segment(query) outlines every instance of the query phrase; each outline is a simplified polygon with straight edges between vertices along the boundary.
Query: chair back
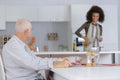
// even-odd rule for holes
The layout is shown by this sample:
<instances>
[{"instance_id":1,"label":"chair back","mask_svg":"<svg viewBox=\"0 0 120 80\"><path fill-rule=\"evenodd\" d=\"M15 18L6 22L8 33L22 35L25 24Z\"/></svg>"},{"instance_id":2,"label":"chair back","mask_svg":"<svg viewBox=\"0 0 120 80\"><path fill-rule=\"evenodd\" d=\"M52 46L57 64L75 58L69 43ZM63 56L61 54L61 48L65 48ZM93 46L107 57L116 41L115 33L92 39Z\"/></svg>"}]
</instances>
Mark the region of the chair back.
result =
<instances>
[{"instance_id":1,"label":"chair back","mask_svg":"<svg viewBox=\"0 0 120 80\"><path fill-rule=\"evenodd\" d=\"M1 53L0 56L0 80L5 80L5 73L3 64L1 56Z\"/></svg>"}]
</instances>

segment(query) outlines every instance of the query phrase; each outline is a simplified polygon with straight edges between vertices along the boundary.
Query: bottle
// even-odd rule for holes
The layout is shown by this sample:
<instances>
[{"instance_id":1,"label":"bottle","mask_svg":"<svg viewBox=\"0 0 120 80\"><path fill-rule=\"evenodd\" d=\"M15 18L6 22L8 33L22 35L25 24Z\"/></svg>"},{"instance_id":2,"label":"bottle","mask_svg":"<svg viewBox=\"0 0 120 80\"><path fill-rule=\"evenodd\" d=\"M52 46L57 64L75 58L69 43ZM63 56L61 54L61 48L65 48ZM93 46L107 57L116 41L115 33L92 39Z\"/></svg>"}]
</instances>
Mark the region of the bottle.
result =
<instances>
[{"instance_id":1,"label":"bottle","mask_svg":"<svg viewBox=\"0 0 120 80\"><path fill-rule=\"evenodd\" d=\"M36 52L39 52L39 47L36 47Z\"/></svg>"},{"instance_id":2,"label":"bottle","mask_svg":"<svg viewBox=\"0 0 120 80\"><path fill-rule=\"evenodd\" d=\"M76 40L74 40L73 45L73 52L76 52L77 51L77 47Z\"/></svg>"}]
</instances>

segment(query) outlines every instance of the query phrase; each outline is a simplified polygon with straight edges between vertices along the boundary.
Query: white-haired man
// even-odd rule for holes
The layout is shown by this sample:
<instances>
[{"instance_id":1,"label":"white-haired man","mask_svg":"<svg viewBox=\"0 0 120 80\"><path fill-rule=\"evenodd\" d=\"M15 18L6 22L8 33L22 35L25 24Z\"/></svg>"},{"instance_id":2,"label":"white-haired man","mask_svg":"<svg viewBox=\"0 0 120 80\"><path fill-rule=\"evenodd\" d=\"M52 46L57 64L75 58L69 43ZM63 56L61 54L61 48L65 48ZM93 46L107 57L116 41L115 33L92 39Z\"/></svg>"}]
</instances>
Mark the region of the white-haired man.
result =
<instances>
[{"instance_id":1,"label":"white-haired man","mask_svg":"<svg viewBox=\"0 0 120 80\"><path fill-rule=\"evenodd\" d=\"M28 47L25 43L31 36L32 34L32 26L30 22L24 19L21 19L17 21L16 24L15 28L15 32L11 39L4 45L2 53L3 62L5 67L6 75L6 79L9 80L41 80L43 79L38 79L36 78L37 74L37 71L43 69L48 69L52 63L51 62L53 61L48 60L48 58L46 59L40 58L31 53L31 52Z\"/></svg>"}]
</instances>

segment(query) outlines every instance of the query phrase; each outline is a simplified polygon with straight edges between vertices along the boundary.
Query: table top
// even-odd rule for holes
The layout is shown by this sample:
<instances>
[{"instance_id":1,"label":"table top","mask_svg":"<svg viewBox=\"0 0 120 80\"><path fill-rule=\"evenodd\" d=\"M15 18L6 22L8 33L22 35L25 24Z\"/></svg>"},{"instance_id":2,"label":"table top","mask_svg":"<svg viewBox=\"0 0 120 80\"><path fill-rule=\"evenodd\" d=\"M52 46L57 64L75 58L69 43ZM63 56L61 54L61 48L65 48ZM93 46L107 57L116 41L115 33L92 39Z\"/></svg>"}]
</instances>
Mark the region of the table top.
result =
<instances>
[{"instance_id":1,"label":"table top","mask_svg":"<svg viewBox=\"0 0 120 80\"><path fill-rule=\"evenodd\" d=\"M89 67L87 67L83 66L85 67L78 66L80 67L76 67L62 68L55 68L51 69L54 73L61 76L67 80L120 80L120 66L103 66Z\"/></svg>"}]
</instances>

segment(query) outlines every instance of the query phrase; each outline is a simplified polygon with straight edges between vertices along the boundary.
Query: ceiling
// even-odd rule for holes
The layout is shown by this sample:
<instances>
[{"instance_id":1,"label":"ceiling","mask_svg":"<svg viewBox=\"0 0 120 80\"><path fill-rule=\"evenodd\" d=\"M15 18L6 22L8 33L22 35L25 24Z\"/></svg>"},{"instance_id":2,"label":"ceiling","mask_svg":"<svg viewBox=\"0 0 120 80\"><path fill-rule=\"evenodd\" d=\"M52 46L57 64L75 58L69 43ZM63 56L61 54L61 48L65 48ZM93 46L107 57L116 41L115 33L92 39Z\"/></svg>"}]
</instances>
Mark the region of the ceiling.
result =
<instances>
[{"instance_id":1,"label":"ceiling","mask_svg":"<svg viewBox=\"0 0 120 80\"><path fill-rule=\"evenodd\" d=\"M119 0L0 0L0 5L32 5L36 6L45 5L62 5L75 4L117 4Z\"/></svg>"}]
</instances>

